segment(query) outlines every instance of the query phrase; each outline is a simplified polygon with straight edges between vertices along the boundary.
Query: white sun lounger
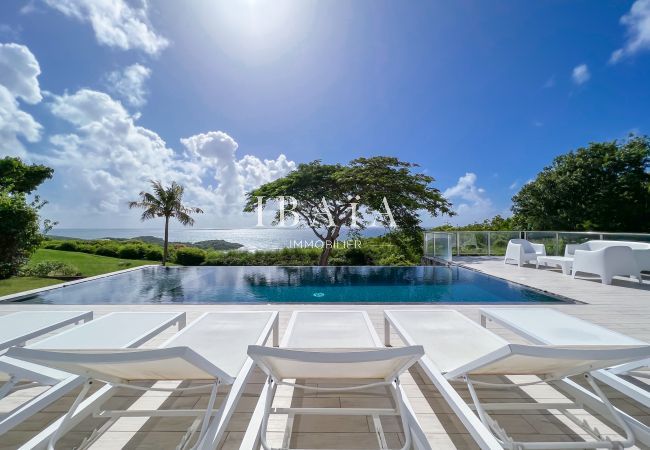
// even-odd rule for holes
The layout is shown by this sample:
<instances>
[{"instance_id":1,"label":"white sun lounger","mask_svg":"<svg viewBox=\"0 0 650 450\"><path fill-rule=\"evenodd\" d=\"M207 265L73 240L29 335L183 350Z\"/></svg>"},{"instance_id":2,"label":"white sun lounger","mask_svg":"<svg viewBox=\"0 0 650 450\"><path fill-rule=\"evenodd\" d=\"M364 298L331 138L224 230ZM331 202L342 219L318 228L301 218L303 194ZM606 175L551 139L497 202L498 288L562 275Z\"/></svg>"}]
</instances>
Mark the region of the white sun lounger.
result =
<instances>
[{"instance_id":1,"label":"white sun lounger","mask_svg":"<svg viewBox=\"0 0 650 450\"><path fill-rule=\"evenodd\" d=\"M0 316L0 351L12 346L23 345L30 340L71 324L74 324L82 321L87 322L92 319L93 315L92 311L22 311Z\"/></svg>"},{"instance_id":2,"label":"white sun lounger","mask_svg":"<svg viewBox=\"0 0 650 450\"><path fill-rule=\"evenodd\" d=\"M430 448L406 398L399 383L399 376L419 359L423 353L422 346L414 346L397 349L388 349L383 346L365 311L294 311L279 349L250 345L248 353L255 362L269 376L264 387L240 449L258 449L260 442L264 449L270 449L266 439L266 428L270 414L288 414L289 422L285 434L283 449L288 450L294 415L360 415L373 417L380 447L387 447L380 420L381 415L397 415L401 417L406 442L403 448L411 448L412 440L417 448ZM395 403L395 408L271 408L277 385L287 385L297 389L343 391L360 390L373 386L387 386ZM344 379L351 382L351 386L340 388L315 388L300 384L300 379ZM368 384L369 379L378 380Z\"/></svg>"},{"instance_id":3,"label":"white sun lounger","mask_svg":"<svg viewBox=\"0 0 650 450\"><path fill-rule=\"evenodd\" d=\"M430 310L426 311L396 310L385 312L386 327L393 326L406 345L419 344L424 346L426 357L422 359L423 368L446 400L466 426L481 448L488 449L557 449L620 448L632 446L635 442L634 434L593 380L588 372L623 363L650 357L650 345L597 345L555 346L523 345L510 343L454 310ZM563 379L569 376L580 375L584 377L596 394L606 406L611 419L624 431L625 438L613 442L582 421L568 410L581 408L580 402L574 403L501 403L487 404L479 401L474 385L487 385L497 388L518 387L514 383L487 383L474 378L481 375L535 375L541 379L531 384ZM488 411L525 410L557 410L592 437L591 441L575 442L522 442L514 439L489 415ZM476 415L471 411L450 384L452 380L465 380L471 396ZM476 422L477 415L481 423Z\"/></svg>"},{"instance_id":4,"label":"white sun lounger","mask_svg":"<svg viewBox=\"0 0 650 450\"><path fill-rule=\"evenodd\" d=\"M11 356L31 362L88 377L87 381L68 412L50 438L49 447L53 448L58 438L80 421L79 416L86 416L92 413L97 417L109 419L82 444L82 448L87 448L120 417L167 417L174 416L197 417L177 448L188 448L194 432L201 428L195 448L211 448L217 445L233 412L253 366L252 362L247 363L246 350L249 344L263 344L274 329L277 335L278 319L277 312L267 311L251 312L224 312L206 313L193 322L156 349L113 349L99 350L90 348L61 350L12 348L9 352ZM101 401L84 405L84 399L94 380L105 382L109 389L123 387L145 391L185 391L212 388L206 410L104 410ZM186 381L207 380L211 383L197 386L172 388L144 387L132 383L164 380L179 380ZM214 410L218 388L221 384L232 385L231 390L226 399L218 410Z\"/></svg>"},{"instance_id":5,"label":"white sun lounger","mask_svg":"<svg viewBox=\"0 0 650 450\"><path fill-rule=\"evenodd\" d=\"M482 326L487 326L487 321L492 321L513 331L535 344L566 345L614 344L619 345L648 345L647 343L550 308L485 308L480 310ZM646 408L650 408L650 392L642 387L627 380L621 376L639 369L650 367L650 359L644 359L592 372L593 377L640 403ZM650 428L625 413L620 412L632 428L637 438L645 444L650 446ZM587 391L575 383L567 380L557 387L569 387L584 398L581 400L600 411L603 406Z\"/></svg>"},{"instance_id":6,"label":"white sun lounger","mask_svg":"<svg viewBox=\"0 0 650 450\"><path fill-rule=\"evenodd\" d=\"M142 312L117 312L108 314L99 318L28 345L28 349L107 348L128 348L137 347L170 326L177 324L181 328L185 326L185 313L171 312L146 313ZM14 358L6 354L0 357L0 379L5 381L3 391L8 392L22 381L27 381L26 387L37 384L53 386L51 388L2 417L0 421L0 436L4 433L69 392L83 384L84 378L59 370Z\"/></svg>"}]
</instances>

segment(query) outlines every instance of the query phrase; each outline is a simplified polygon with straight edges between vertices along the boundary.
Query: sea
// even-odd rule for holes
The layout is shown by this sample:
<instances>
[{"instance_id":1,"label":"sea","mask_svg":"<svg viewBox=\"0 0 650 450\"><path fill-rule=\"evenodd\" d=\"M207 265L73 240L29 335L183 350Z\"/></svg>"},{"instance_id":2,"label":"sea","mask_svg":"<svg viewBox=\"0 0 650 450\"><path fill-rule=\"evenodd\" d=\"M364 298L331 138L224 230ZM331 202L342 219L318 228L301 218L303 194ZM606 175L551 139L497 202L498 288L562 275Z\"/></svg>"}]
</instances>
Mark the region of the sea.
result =
<instances>
[{"instance_id":1,"label":"sea","mask_svg":"<svg viewBox=\"0 0 650 450\"><path fill-rule=\"evenodd\" d=\"M193 243L202 241L219 239L234 243L243 244L242 250L248 251L278 249L303 245L307 245L312 241L316 242L318 239L311 229L305 228L247 228L225 229L193 228L169 228L169 239L173 242L184 242ZM163 228L54 228L48 234L52 236L56 236L85 239L124 238L132 238L140 236L146 236L163 237L164 232ZM365 237L373 237L382 235L386 233L386 229L373 227L362 231L361 235ZM349 239L349 231L342 231L340 240Z\"/></svg>"}]
</instances>

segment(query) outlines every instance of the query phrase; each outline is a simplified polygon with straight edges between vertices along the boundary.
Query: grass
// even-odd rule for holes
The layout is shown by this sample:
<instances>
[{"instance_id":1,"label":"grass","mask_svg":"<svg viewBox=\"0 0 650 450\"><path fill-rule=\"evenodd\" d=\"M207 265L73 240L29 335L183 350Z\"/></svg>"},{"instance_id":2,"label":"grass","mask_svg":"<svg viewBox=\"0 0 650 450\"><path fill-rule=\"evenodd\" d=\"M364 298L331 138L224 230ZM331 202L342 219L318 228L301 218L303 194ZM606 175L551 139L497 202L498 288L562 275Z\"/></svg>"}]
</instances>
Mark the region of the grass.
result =
<instances>
[{"instance_id":1,"label":"grass","mask_svg":"<svg viewBox=\"0 0 650 450\"><path fill-rule=\"evenodd\" d=\"M36 263L44 261L60 261L75 266L81 273L85 277L93 276L139 266L146 265L155 264L155 262L142 260L130 260L82 253L45 249L38 249L30 260L30 263ZM0 280L0 296L47 286L63 282L61 280L50 278L24 277L14 277L4 280Z\"/></svg>"}]
</instances>

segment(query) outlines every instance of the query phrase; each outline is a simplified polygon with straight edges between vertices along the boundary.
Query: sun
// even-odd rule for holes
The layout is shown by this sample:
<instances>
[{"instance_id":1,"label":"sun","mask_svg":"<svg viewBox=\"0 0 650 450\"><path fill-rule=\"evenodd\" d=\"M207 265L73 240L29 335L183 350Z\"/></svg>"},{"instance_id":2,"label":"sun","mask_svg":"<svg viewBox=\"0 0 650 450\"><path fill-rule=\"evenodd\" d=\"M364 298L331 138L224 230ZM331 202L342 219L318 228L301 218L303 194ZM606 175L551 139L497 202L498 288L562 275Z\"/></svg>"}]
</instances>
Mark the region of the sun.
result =
<instances>
[{"instance_id":1,"label":"sun","mask_svg":"<svg viewBox=\"0 0 650 450\"><path fill-rule=\"evenodd\" d=\"M257 64L263 64L272 61L301 43L309 33L312 9L310 1L278 0L239 0L241 1L205 2L200 6L199 18L204 28L212 37L217 45L234 58Z\"/></svg>"}]
</instances>

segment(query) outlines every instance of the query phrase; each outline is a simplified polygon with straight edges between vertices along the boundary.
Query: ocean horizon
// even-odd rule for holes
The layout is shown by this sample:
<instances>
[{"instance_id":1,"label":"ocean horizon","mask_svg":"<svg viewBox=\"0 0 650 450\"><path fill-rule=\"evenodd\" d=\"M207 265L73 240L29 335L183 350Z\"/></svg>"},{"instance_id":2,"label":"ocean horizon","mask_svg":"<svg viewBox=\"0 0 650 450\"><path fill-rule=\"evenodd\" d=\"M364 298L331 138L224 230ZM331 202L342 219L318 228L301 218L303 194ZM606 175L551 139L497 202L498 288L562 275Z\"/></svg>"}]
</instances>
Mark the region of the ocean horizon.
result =
<instances>
[{"instance_id":1,"label":"ocean horizon","mask_svg":"<svg viewBox=\"0 0 650 450\"><path fill-rule=\"evenodd\" d=\"M295 245L295 241L309 241L318 239L311 229L305 228L266 228L236 228L232 229L200 228L193 229L187 228L177 228L169 230L169 239L173 242L183 242L194 243L202 241L219 239L243 245L243 250L265 250L286 248ZM54 228L47 235L84 239L120 238L126 239L142 236L152 236L162 238L164 233L162 228ZM363 237L375 237L386 233L386 229L374 227L361 231ZM346 239L349 235L349 229L341 232L341 239Z\"/></svg>"}]
</instances>

